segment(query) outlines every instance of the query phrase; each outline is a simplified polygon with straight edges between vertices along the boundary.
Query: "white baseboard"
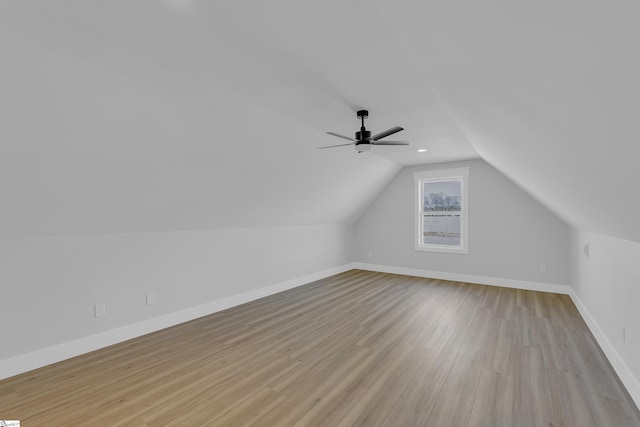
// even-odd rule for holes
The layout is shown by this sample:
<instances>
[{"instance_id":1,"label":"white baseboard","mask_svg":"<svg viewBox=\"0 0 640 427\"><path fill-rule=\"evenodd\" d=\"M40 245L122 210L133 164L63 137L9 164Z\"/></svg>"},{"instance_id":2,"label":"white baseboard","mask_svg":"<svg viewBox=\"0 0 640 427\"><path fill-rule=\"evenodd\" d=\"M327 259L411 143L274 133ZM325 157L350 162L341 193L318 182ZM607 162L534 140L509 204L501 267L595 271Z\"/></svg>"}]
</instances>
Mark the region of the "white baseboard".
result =
<instances>
[{"instance_id":1,"label":"white baseboard","mask_svg":"<svg viewBox=\"0 0 640 427\"><path fill-rule=\"evenodd\" d=\"M570 296L600 347L636 405L640 408L640 383L631 371L611 342L582 302L575 292L571 288Z\"/></svg>"},{"instance_id":2,"label":"white baseboard","mask_svg":"<svg viewBox=\"0 0 640 427\"><path fill-rule=\"evenodd\" d=\"M356 262L352 264L354 268L365 270L380 272L438 279L495 286L554 293L566 294L569 295L571 291L570 287L566 285L560 285L547 283L481 276L421 269L408 268Z\"/></svg>"},{"instance_id":3,"label":"white baseboard","mask_svg":"<svg viewBox=\"0 0 640 427\"><path fill-rule=\"evenodd\" d=\"M303 276L177 312L171 313L151 319L46 348L0 361L0 380L134 338L204 316L261 298L303 285L350 270L355 269L456 281L521 289L566 294L571 297L590 330L633 400L640 408L640 384L597 323L570 286L562 285L444 272L355 262Z\"/></svg>"},{"instance_id":4,"label":"white baseboard","mask_svg":"<svg viewBox=\"0 0 640 427\"><path fill-rule=\"evenodd\" d=\"M257 289L176 312L171 313L125 326L31 352L6 359L0 361L0 380L90 352L102 348L185 322L255 300L353 269L352 263L343 265Z\"/></svg>"},{"instance_id":5,"label":"white baseboard","mask_svg":"<svg viewBox=\"0 0 640 427\"><path fill-rule=\"evenodd\" d=\"M608 360L636 405L640 408L640 382L633 374L610 341L574 291L570 286L535 282L452 273L428 270L363 263L353 263L353 268L372 271L448 280L529 290L565 294L570 296L598 344L602 349Z\"/></svg>"}]
</instances>

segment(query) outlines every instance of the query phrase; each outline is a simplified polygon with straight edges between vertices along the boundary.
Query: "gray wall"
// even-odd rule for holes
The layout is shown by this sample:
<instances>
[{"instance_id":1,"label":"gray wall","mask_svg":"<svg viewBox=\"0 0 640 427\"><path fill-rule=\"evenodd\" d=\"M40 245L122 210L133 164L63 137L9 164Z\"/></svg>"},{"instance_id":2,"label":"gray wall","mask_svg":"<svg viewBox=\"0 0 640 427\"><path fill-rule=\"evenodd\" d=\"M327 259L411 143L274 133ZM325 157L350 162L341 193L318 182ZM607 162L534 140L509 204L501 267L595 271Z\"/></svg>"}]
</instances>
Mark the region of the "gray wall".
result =
<instances>
[{"instance_id":1,"label":"gray wall","mask_svg":"<svg viewBox=\"0 0 640 427\"><path fill-rule=\"evenodd\" d=\"M407 167L400 171L369 208L355 223L355 260L360 262L454 273L565 285L569 285L569 227L562 221L482 159L442 164ZM413 173L417 171L442 169L469 166L469 255L420 252L414 250L414 186ZM541 265L547 265L547 273L541 272Z\"/></svg>"},{"instance_id":2,"label":"gray wall","mask_svg":"<svg viewBox=\"0 0 640 427\"><path fill-rule=\"evenodd\" d=\"M353 229L351 225L319 225L310 226L255 228L53 237L15 238L0 239L0 271L2 326L0 331L0 367L2 360L143 321L346 264L352 261ZM93 318L94 303L107 303L107 316ZM145 306L145 293L156 292L157 305Z\"/></svg>"},{"instance_id":3,"label":"gray wall","mask_svg":"<svg viewBox=\"0 0 640 427\"><path fill-rule=\"evenodd\" d=\"M626 369L617 365L617 360L612 360L612 352L607 354L636 402L640 402L640 311L637 306L640 301L640 243L608 236L580 229L572 229L571 238L571 247L572 287L582 303L609 342L599 342L606 351L610 345L626 365ZM589 245L589 256L585 256L584 245ZM623 340L622 327L626 327L626 339ZM625 372L628 368L629 374Z\"/></svg>"}]
</instances>

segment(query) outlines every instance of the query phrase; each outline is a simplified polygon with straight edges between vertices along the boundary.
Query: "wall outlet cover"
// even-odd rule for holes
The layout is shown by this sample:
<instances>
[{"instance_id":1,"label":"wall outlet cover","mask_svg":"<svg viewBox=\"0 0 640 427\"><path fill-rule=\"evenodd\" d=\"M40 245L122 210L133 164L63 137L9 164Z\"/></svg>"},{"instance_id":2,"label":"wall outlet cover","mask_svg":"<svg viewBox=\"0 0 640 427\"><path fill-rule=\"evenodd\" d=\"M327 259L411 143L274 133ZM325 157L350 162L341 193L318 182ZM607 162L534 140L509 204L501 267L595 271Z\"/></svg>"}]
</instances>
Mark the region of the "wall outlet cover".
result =
<instances>
[{"instance_id":1,"label":"wall outlet cover","mask_svg":"<svg viewBox=\"0 0 640 427\"><path fill-rule=\"evenodd\" d=\"M584 254L588 260L590 257L590 244L588 243L583 246L583 250Z\"/></svg>"},{"instance_id":2,"label":"wall outlet cover","mask_svg":"<svg viewBox=\"0 0 640 427\"><path fill-rule=\"evenodd\" d=\"M94 317L101 317L106 315L106 304L104 303L99 303L94 305Z\"/></svg>"},{"instance_id":3,"label":"wall outlet cover","mask_svg":"<svg viewBox=\"0 0 640 427\"><path fill-rule=\"evenodd\" d=\"M156 294L154 293L147 293L146 296L146 305L155 305L156 301Z\"/></svg>"}]
</instances>

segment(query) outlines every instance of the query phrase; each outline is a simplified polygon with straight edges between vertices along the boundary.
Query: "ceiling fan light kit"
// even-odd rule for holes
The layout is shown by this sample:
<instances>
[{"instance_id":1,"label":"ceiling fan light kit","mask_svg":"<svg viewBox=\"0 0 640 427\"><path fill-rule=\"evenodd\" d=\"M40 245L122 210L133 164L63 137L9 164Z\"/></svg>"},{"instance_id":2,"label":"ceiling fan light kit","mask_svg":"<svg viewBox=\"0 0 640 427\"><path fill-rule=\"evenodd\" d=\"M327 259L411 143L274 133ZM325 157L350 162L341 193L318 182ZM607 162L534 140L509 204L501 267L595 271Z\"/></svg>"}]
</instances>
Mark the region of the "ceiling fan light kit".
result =
<instances>
[{"instance_id":1,"label":"ceiling fan light kit","mask_svg":"<svg viewBox=\"0 0 640 427\"><path fill-rule=\"evenodd\" d=\"M368 118L368 110L357 110L357 116L361 121L361 129L355 133L355 138L351 138L343 135L332 132L327 132L327 134L340 138L349 140L353 142L348 143L322 147L317 147L320 149L331 148L351 145L355 145L356 150L360 153L370 151L373 145L385 145L389 146L396 145L410 145L410 142L400 141L380 141L380 140L403 130L403 127L396 126L372 136L370 131L365 128L364 119Z\"/></svg>"}]
</instances>

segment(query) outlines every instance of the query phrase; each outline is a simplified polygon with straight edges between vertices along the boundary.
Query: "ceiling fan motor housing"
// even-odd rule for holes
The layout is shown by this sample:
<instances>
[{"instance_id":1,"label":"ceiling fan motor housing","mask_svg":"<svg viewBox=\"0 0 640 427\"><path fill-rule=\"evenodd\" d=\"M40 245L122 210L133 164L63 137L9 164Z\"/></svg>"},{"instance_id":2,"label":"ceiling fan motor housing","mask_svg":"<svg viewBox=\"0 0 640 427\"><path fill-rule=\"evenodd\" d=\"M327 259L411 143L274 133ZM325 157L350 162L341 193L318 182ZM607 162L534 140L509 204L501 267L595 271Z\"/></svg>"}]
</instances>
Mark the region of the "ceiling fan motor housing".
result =
<instances>
[{"instance_id":1,"label":"ceiling fan motor housing","mask_svg":"<svg viewBox=\"0 0 640 427\"><path fill-rule=\"evenodd\" d=\"M359 131L355 133L356 140L361 141L368 141L371 135L371 132L366 130L362 130L364 131Z\"/></svg>"}]
</instances>

